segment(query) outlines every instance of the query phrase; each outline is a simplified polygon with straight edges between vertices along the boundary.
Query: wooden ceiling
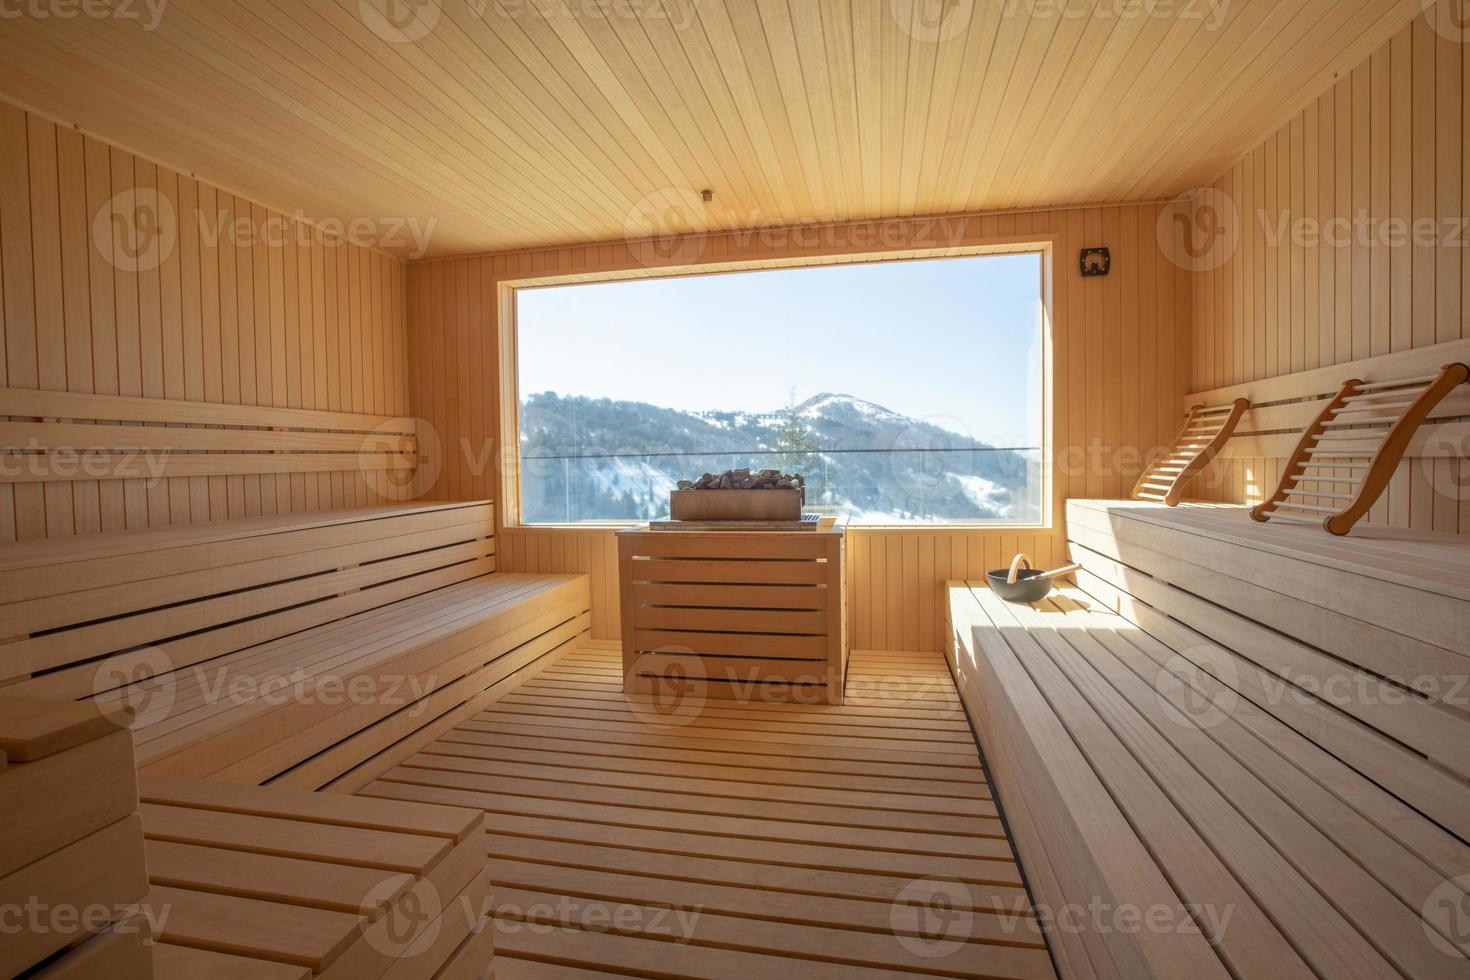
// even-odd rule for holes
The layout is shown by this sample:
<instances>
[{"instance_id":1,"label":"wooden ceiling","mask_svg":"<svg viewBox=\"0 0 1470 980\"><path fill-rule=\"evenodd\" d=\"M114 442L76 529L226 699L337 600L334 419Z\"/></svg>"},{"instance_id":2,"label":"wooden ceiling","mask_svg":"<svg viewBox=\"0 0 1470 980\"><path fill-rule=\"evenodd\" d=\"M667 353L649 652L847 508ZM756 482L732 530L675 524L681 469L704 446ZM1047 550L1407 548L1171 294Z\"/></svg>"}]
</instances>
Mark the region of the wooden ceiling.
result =
<instances>
[{"instance_id":1,"label":"wooden ceiling","mask_svg":"<svg viewBox=\"0 0 1470 980\"><path fill-rule=\"evenodd\" d=\"M137 17L35 16L60 4L14 5L23 15L0 21L0 96L259 202L317 217L437 219L430 255L490 251L690 230L1161 198L1207 181L1423 10L1421 0L244 0L173 0L148 30L160 0L108 4Z\"/></svg>"}]
</instances>

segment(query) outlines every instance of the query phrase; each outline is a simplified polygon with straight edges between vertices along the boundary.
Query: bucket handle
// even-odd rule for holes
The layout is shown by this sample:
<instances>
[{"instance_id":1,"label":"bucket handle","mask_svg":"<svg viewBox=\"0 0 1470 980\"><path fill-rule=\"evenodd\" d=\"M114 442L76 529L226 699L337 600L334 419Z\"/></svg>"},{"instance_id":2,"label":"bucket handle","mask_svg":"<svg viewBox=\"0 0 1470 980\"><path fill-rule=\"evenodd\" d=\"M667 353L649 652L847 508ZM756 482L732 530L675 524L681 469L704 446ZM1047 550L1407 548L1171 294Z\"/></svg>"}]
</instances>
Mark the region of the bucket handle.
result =
<instances>
[{"instance_id":1,"label":"bucket handle","mask_svg":"<svg viewBox=\"0 0 1470 980\"><path fill-rule=\"evenodd\" d=\"M1007 578L1007 584L1015 584L1017 580L1023 564L1028 571L1032 568L1029 558L1023 553L1017 553L1013 559L1010 565Z\"/></svg>"}]
</instances>

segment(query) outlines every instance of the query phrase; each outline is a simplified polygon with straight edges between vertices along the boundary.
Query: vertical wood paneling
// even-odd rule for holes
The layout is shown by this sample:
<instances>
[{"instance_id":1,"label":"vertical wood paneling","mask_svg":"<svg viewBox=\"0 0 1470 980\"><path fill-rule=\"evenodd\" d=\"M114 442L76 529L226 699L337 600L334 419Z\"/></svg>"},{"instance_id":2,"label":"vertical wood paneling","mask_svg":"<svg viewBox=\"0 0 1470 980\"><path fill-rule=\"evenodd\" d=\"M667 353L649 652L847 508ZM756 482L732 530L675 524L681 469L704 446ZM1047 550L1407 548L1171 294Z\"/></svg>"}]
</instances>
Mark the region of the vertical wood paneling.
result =
<instances>
[{"instance_id":1,"label":"vertical wood paneling","mask_svg":"<svg viewBox=\"0 0 1470 980\"><path fill-rule=\"evenodd\" d=\"M1159 204L960 217L950 244L960 247L1004 236L1053 241L1052 330L1054 481L1056 520L1061 523L1061 501L1070 496L1118 496L1130 490L1149 452L1171 440L1179 424L1177 407L1191 373L1189 278L1158 247ZM602 244L420 262L408 266L408 330L414 410L442 440L444 466L430 497L473 500L498 494L498 374L497 291L499 282L546 275L595 275L643 268L625 245ZM940 590L947 577L978 577L1020 549L1042 566L1066 560L1061 530L921 528L851 529L847 550L849 635L855 648L934 651L942 647ZM511 527L500 534L497 567L509 571L583 572L591 579L594 637L619 638L615 534L607 529ZM702 258L709 263L844 259L864 249L842 249L840 244L800 250L782 236L716 236L704 242ZM1079 249L1102 244L1112 248L1113 274L1084 280L1076 269ZM895 222L901 240L919 224Z\"/></svg>"},{"instance_id":2,"label":"vertical wood paneling","mask_svg":"<svg viewBox=\"0 0 1470 980\"><path fill-rule=\"evenodd\" d=\"M408 413L407 349L403 262L361 247L325 241L313 228L0 102L0 383L8 387L392 414ZM145 480L52 482L0 486L0 542L380 502L359 473L171 478L152 486ZM172 246L152 268L115 253L107 219L115 196L135 189L144 203L155 193L176 216ZM326 277L332 255L357 270L361 293L351 296Z\"/></svg>"},{"instance_id":3,"label":"vertical wood paneling","mask_svg":"<svg viewBox=\"0 0 1470 980\"><path fill-rule=\"evenodd\" d=\"M1233 262L1242 270L1242 305L1227 309L1205 302L1214 274L1193 274L1194 316L1190 334L1197 352L1189 387L1198 390L1401 351L1470 336L1470 243L1465 226L1465 195L1470 185L1470 155L1466 154L1470 82L1465 73L1464 45L1442 36L1420 17L1239 162L1225 177L1227 187L1244 188L1242 242ZM1370 522L1470 534L1470 487L1454 459L1405 461L1369 518ZM1224 464L1236 474L1200 488L1213 499L1252 503L1274 489L1281 460L1248 458ZM1264 338L1267 356L1243 377L1210 342L1221 334ZM1276 240L1275 228L1296 228L1306 235L1303 305L1282 303L1282 269L1297 270L1295 239ZM1265 309L1266 331L1253 318ZM1303 175L1302 194L1297 195L1297 173Z\"/></svg>"}]
</instances>

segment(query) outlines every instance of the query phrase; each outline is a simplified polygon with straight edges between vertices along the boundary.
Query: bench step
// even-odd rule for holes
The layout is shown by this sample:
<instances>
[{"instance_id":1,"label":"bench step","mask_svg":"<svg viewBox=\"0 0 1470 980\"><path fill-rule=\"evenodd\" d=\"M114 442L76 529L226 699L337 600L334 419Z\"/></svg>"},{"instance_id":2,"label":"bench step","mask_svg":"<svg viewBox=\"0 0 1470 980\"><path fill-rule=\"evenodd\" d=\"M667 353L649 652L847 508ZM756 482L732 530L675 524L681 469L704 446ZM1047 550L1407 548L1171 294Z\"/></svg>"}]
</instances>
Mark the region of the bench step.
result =
<instances>
[{"instance_id":1,"label":"bench step","mask_svg":"<svg viewBox=\"0 0 1470 980\"><path fill-rule=\"evenodd\" d=\"M489 891L482 813L474 810L330 796L266 787L241 787L148 778L143 783L143 830L148 851L150 890L141 910L154 922L158 978L205 976L202 970L243 977L433 977L447 965L473 956L480 971L490 963L489 939L471 941L484 917Z\"/></svg>"}]
</instances>

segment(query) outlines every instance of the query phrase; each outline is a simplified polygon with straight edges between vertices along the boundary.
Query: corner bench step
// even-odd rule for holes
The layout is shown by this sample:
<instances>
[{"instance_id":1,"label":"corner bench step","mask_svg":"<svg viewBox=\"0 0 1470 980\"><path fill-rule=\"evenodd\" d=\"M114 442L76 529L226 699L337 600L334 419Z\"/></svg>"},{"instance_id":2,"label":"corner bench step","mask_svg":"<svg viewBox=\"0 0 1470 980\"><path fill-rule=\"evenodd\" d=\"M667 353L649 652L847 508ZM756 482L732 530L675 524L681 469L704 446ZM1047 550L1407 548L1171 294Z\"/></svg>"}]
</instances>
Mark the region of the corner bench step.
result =
<instances>
[{"instance_id":1,"label":"corner bench step","mask_svg":"<svg viewBox=\"0 0 1470 980\"><path fill-rule=\"evenodd\" d=\"M218 973L227 977L429 978L443 975L455 963L462 972L473 958L476 977L490 962L490 931L484 921L489 891L482 812L468 809L341 797L267 787L250 787L145 778L140 789L151 888L141 908L155 930L155 969L160 980Z\"/></svg>"}]
</instances>

